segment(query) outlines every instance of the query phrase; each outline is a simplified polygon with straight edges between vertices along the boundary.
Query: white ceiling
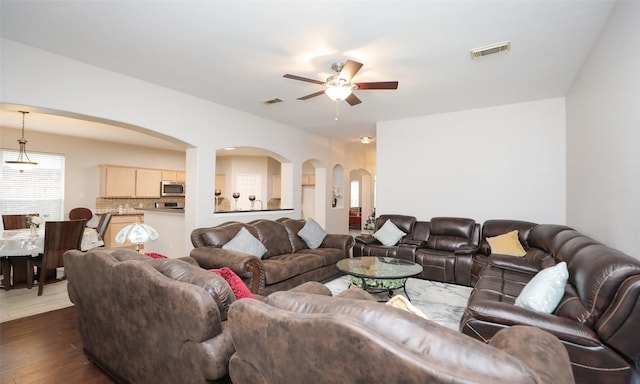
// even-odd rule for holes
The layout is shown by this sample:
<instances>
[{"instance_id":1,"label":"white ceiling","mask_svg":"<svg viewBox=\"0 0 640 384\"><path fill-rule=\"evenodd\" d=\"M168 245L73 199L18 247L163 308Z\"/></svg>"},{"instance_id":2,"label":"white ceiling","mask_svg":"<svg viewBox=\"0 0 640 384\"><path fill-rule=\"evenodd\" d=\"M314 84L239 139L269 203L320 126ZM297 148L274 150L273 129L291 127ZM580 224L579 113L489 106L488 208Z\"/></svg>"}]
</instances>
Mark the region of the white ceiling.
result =
<instances>
[{"instance_id":1,"label":"white ceiling","mask_svg":"<svg viewBox=\"0 0 640 384\"><path fill-rule=\"evenodd\" d=\"M504 0L500 1L178 1L42 1L0 0L0 20L2 37L192 95L334 139L351 142L364 135L375 136L375 122L460 110L565 96L611 9L613 1ZM331 64L348 58L365 64L354 81L399 81L398 90L355 91L363 103L352 107L343 102L339 104L339 120L335 120L336 104L323 95L304 101L295 98L321 90L319 85L283 78L282 74L289 73L324 81L331 73ZM471 60L469 50L504 41L511 41L511 51L475 60ZM87 127L68 129L62 133L108 139L109 124L91 122ZM21 118L16 106L2 105L2 124L19 128ZM37 128L34 116L28 116L27 129L62 129L66 116ZM266 105L260 102L275 97L285 100L280 104Z\"/></svg>"}]
</instances>

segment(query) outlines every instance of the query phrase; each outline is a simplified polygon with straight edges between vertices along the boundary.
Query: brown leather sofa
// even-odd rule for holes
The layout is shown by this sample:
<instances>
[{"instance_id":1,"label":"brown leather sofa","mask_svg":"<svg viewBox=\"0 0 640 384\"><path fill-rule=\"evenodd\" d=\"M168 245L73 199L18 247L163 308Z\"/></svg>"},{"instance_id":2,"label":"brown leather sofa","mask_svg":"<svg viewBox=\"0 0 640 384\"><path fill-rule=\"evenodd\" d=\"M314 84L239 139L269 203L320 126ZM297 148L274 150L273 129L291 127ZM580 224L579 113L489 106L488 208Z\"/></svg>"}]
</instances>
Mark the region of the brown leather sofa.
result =
<instances>
[{"instance_id":1,"label":"brown leather sofa","mask_svg":"<svg viewBox=\"0 0 640 384\"><path fill-rule=\"evenodd\" d=\"M354 257L367 256L378 256L395 257L415 262L423 267L423 271L419 277L430 280L471 286L471 273L473 262L473 256L478 250L480 239L480 224L476 223L474 219L451 217L435 217L428 221L417 221L415 217L402 215L382 215L376 219L375 230L379 229L387 220L391 220L398 228L407 234L394 246L384 246L370 234L356 236L353 251Z\"/></svg>"},{"instance_id":2,"label":"brown leather sofa","mask_svg":"<svg viewBox=\"0 0 640 384\"><path fill-rule=\"evenodd\" d=\"M229 327L236 350L230 361L230 377L234 383L384 383L574 383L567 353L558 339L549 333L533 327L512 327L499 332L488 345L410 313L375 302L323 296L288 291L274 293L266 297L265 302L249 299L241 299L232 304L229 311Z\"/></svg>"},{"instance_id":3,"label":"brown leather sofa","mask_svg":"<svg viewBox=\"0 0 640 384\"><path fill-rule=\"evenodd\" d=\"M235 297L229 285L220 276L200 268L197 264L175 259L152 259L131 250L97 248L88 252L69 251L63 256L69 297L77 309L78 323L84 351L88 358L120 383L208 383L227 378L229 360L234 350L227 324L227 311Z\"/></svg>"},{"instance_id":4,"label":"brown leather sofa","mask_svg":"<svg viewBox=\"0 0 640 384\"><path fill-rule=\"evenodd\" d=\"M253 293L263 295L280 290L287 290L308 281L325 281L342 275L335 266L339 260L349 257L354 240L352 236L340 234L327 234L319 248L310 249L298 234L305 224L305 220L283 218L274 221L261 219L247 223L229 222L213 227L195 229L190 236L194 248L190 254L202 268L210 269L215 268L228 267L240 276ZM239 252L227 250L221 248L232 239L243 226L266 247L267 253L261 258Z\"/></svg>"},{"instance_id":5,"label":"brown leather sofa","mask_svg":"<svg viewBox=\"0 0 640 384\"><path fill-rule=\"evenodd\" d=\"M561 225L535 224L518 221L492 220L483 225L484 237L519 229L520 242L526 250L525 257L491 254L484 238L480 251L476 256L477 280L460 324L461 332L483 341L489 341L501 330L514 325L531 325L550 332L558 337L567 348L577 383L630 383L631 366L640 367L640 261L602 244L566 226ZM549 314L526 309L515 305L515 301L524 287L538 271L563 261L567 263L569 276L564 295L556 309Z\"/></svg>"}]
</instances>

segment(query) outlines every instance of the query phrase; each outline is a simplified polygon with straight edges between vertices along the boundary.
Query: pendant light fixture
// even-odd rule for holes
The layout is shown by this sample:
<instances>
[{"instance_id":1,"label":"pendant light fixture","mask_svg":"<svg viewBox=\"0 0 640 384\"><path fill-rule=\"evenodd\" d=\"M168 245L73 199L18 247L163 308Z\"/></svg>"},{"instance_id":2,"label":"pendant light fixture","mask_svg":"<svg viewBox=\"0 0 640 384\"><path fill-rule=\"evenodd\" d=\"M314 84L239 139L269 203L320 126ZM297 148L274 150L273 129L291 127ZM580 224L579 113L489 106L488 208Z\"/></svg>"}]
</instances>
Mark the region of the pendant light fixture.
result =
<instances>
[{"instance_id":1,"label":"pendant light fixture","mask_svg":"<svg viewBox=\"0 0 640 384\"><path fill-rule=\"evenodd\" d=\"M26 145L27 141L24 137L24 125L25 115L30 112L22 111L18 111L23 114L22 119L22 133L21 138L17 140L19 144L19 153L17 161L5 161L6 165L14 169L16 169L20 172L24 172L24 170L30 170L34 168L38 163L30 160L26 152Z\"/></svg>"}]
</instances>

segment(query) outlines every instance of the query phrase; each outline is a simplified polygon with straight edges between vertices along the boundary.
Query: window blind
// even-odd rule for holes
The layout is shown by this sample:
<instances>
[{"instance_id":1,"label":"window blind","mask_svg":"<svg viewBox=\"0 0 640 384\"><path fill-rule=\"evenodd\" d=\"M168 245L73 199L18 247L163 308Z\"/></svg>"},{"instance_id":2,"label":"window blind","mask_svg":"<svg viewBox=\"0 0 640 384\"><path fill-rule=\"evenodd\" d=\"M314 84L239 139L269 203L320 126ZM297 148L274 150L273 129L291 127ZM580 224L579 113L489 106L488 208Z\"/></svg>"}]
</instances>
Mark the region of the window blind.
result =
<instances>
[{"instance_id":1,"label":"window blind","mask_svg":"<svg viewBox=\"0 0 640 384\"><path fill-rule=\"evenodd\" d=\"M64 179L65 159L64 155L34 152L27 152L30 160L39 163L34 169L22 172L9 167L5 164L6 160L12 161L17 159L19 151L7 149L0 149L2 164L0 168L0 213L5 214L22 214L37 213L51 221L64 220Z\"/></svg>"}]
</instances>

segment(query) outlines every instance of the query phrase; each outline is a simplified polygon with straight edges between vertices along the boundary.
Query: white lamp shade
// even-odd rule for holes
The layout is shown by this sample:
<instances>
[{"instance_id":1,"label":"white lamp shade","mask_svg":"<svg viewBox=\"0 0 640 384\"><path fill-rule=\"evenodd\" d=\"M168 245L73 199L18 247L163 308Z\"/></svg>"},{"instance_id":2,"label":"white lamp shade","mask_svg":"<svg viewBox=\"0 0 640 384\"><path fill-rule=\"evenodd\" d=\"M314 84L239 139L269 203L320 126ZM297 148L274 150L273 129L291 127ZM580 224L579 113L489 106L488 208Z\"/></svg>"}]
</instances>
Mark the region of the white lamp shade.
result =
<instances>
[{"instance_id":1,"label":"white lamp shade","mask_svg":"<svg viewBox=\"0 0 640 384\"><path fill-rule=\"evenodd\" d=\"M335 101L345 100L352 92L352 88L347 86L340 85L336 86L328 86L325 92L329 98Z\"/></svg>"},{"instance_id":2,"label":"white lamp shade","mask_svg":"<svg viewBox=\"0 0 640 384\"><path fill-rule=\"evenodd\" d=\"M156 230L150 226L145 224L138 223L134 223L127 226L120 230L115 238L116 243L124 244L127 240L133 244L142 244L149 240L156 240L159 236Z\"/></svg>"}]
</instances>

